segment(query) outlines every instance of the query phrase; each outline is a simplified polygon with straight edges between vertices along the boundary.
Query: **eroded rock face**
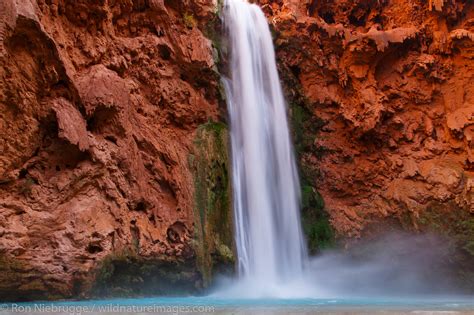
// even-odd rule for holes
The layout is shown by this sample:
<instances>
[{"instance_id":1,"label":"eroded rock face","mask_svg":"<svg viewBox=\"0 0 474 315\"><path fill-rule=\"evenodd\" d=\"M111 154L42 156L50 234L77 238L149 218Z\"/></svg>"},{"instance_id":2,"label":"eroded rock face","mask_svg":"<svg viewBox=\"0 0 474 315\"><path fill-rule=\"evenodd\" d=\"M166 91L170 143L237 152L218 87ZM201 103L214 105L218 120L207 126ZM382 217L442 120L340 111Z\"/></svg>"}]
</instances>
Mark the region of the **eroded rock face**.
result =
<instances>
[{"instance_id":1,"label":"eroded rock face","mask_svg":"<svg viewBox=\"0 0 474 315\"><path fill-rule=\"evenodd\" d=\"M193 263L194 186L188 159L194 148L193 141L198 126L211 120L219 120L218 83L219 78L215 71L212 43L202 34L207 22L214 16L217 4L213 1L133 1L5 0L0 2L0 130L1 134L0 179L0 299L38 299L77 296L88 292L92 284L95 269L105 257L118 256L133 253L133 259L149 259L186 263L187 271ZM201 281L198 273L187 277L189 281Z\"/></svg>"},{"instance_id":2,"label":"eroded rock face","mask_svg":"<svg viewBox=\"0 0 474 315\"><path fill-rule=\"evenodd\" d=\"M304 108L308 113L305 149L301 152L302 173L322 194L333 225L340 236L360 237L373 223L392 218L408 228L421 229L420 216L436 207L446 208L448 212L460 213L464 220L474 220L474 142L473 138L474 118L474 4L470 1L266 1L261 3L275 32L278 58L293 112L295 106Z\"/></svg>"}]
</instances>

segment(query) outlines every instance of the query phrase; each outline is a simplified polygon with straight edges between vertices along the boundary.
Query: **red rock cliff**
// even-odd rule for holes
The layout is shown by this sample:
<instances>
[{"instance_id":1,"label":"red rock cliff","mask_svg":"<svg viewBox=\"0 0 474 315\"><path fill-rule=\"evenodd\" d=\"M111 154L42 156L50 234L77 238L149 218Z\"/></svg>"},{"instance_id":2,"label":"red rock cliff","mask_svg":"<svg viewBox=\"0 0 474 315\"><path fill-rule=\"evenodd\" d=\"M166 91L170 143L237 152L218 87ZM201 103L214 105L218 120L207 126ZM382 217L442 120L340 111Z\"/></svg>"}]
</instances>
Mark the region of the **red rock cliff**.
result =
<instances>
[{"instance_id":1,"label":"red rock cliff","mask_svg":"<svg viewBox=\"0 0 474 315\"><path fill-rule=\"evenodd\" d=\"M308 171L315 171L310 180L322 194L330 219L338 234L342 236L356 237L373 228L373 223L394 219L405 228L421 229L436 219L439 224L455 225L463 221L466 226L461 232L471 236L470 251L474 254L474 135L474 6L473 1L323 1L260 1L275 31L279 63L292 105L304 106L312 118L309 127L319 124L314 132L306 131L307 147L301 156L303 176L308 177Z\"/></svg>"},{"instance_id":2,"label":"red rock cliff","mask_svg":"<svg viewBox=\"0 0 474 315\"><path fill-rule=\"evenodd\" d=\"M190 242L193 237L194 183L189 161L197 126L219 118L219 79L213 57L214 51L211 41L201 31L216 16L217 4L213 1L124 0L104 1L33 0L29 1L1 0L0 5L0 131L1 135L0 178L0 292L2 299L71 297L86 291L92 280L92 273L100 261L112 254L159 258L163 261L183 261L194 254ZM189 281L201 281L193 276Z\"/></svg>"},{"instance_id":3,"label":"red rock cliff","mask_svg":"<svg viewBox=\"0 0 474 315\"><path fill-rule=\"evenodd\" d=\"M295 1L263 1L262 5L274 30L280 69L290 103L303 185L303 222L308 234L310 250L332 239L328 229L312 221L323 222L326 212L337 237L349 247L354 239L374 236L394 229L434 233L448 238L453 250L445 264L455 274L460 287L473 291L474 263L474 2L465 0L441 1L395 1L389 0L359 1Z\"/></svg>"}]
</instances>

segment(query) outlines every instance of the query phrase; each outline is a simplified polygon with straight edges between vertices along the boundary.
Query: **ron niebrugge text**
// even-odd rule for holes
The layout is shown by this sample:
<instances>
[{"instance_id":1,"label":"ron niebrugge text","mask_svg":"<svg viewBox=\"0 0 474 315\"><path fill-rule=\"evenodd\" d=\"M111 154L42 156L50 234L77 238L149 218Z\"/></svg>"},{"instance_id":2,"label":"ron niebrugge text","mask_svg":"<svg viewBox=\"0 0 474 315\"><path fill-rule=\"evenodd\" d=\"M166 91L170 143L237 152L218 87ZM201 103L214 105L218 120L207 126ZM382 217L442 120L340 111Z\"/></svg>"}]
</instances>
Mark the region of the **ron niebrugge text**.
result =
<instances>
[{"instance_id":1,"label":"ron niebrugge text","mask_svg":"<svg viewBox=\"0 0 474 315\"><path fill-rule=\"evenodd\" d=\"M2 304L0 310L15 313L40 313L63 314L72 314L77 315L95 313L144 313L169 314L192 313L212 313L216 310L214 306L190 306L168 305L131 305L109 304L98 304L78 305L44 304L30 304L26 305L22 304Z\"/></svg>"}]
</instances>

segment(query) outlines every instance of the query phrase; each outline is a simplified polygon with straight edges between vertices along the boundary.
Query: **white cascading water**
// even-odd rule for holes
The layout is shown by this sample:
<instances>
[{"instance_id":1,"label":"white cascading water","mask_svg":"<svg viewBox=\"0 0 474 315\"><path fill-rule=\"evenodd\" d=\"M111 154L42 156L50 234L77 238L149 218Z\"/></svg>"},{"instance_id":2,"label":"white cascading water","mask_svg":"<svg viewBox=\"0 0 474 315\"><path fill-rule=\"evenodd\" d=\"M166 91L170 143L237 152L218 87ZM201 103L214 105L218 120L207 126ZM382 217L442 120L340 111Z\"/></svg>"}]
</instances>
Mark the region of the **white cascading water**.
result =
<instances>
[{"instance_id":1,"label":"white cascading water","mask_svg":"<svg viewBox=\"0 0 474 315\"><path fill-rule=\"evenodd\" d=\"M271 33L266 19L260 8L243 0L226 0L225 4L224 21L230 42L231 56L231 78L225 81L229 114L230 115L234 198L235 235L238 258L239 279L251 282L251 288L259 287L269 292L287 282L300 276L307 256L301 229L299 210L300 189L294 155L289 133L286 108L277 70Z\"/></svg>"}]
</instances>

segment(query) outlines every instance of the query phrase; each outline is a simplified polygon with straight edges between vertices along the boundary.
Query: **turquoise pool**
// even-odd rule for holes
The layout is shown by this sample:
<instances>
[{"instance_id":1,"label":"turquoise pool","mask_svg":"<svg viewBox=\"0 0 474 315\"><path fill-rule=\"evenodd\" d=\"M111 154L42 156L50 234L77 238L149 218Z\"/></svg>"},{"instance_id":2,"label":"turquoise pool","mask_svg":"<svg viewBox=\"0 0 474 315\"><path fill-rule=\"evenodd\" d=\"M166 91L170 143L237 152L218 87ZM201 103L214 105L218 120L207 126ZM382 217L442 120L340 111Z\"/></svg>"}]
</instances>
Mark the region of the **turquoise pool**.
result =
<instances>
[{"instance_id":1,"label":"turquoise pool","mask_svg":"<svg viewBox=\"0 0 474 315\"><path fill-rule=\"evenodd\" d=\"M3 304L1 314L137 314L285 314L432 314L474 314L474 297L431 297L409 298L364 298L286 299L234 299L215 297L160 297L157 298L121 299L53 302L7 303Z\"/></svg>"}]
</instances>

